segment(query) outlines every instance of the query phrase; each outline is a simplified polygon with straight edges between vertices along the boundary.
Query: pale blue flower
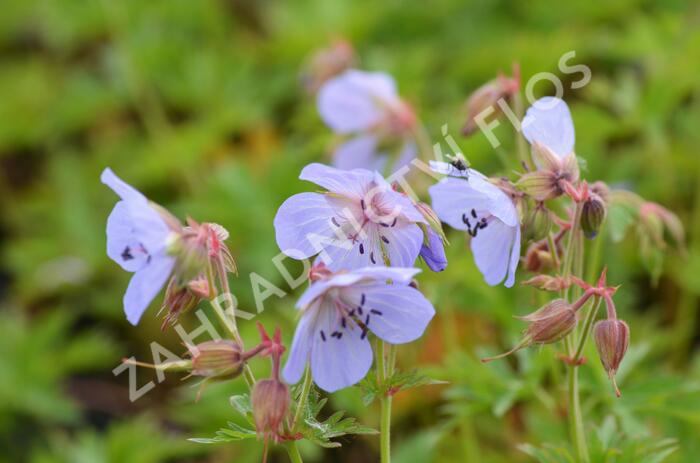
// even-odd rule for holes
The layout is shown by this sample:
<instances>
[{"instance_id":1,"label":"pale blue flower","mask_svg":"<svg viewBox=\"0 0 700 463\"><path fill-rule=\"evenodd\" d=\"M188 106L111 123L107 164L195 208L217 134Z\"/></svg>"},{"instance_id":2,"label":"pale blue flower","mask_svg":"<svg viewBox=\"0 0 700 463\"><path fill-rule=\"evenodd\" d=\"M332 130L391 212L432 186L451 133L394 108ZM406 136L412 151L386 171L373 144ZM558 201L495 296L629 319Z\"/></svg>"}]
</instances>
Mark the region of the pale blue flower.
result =
<instances>
[{"instance_id":1,"label":"pale blue flower","mask_svg":"<svg viewBox=\"0 0 700 463\"><path fill-rule=\"evenodd\" d=\"M101 181L112 189L122 199L116 203L107 221L107 255L125 270L134 273L123 299L124 309L129 322L136 325L147 307L164 286L174 267L175 258L167 254L167 244L172 231L165 221L144 195L123 181L108 168L101 174Z\"/></svg>"},{"instance_id":2,"label":"pale blue flower","mask_svg":"<svg viewBox=\"0 0 700 463\"><path fill-rule=\"evenodd\" d=\"M337 273L312 284L298 301L297 308L303 311L295 333L288 359L283 372L284 379L290 383L298 383L308 363L314 381L321 389L332 392L355 384L365 377L372 364L373 358L371 345L367 336L369 332L389 343L400 344L414 341L422 335L435 312L431 303L417 290L409 285L412 278L420 270L411 268L368 267L345 273Z\"/></svg>"},{"instance_id":3,"label":"pale blue flower","mask_svg":"<svg viewBox=\"0 0 700 463\"><path fill-rule=\"evenodd\" d=\"M420 252L423 241L423 232L417 223L425 223L425 219L408 197L396 191L377 173L362 169L346 171L319 164L310 164L301 171L300 179L315 183L329 190L321 193L303 193L292 196L281 205L274 220L277 243L283 253L296 259L305 259L318 254L320 260L333 270L353 269L369 266L382 266L388 261L393 266L408 267L413 265Z\"/></svg>"},{"instance_id":4,"label":"pale blue flower","mask_svg":"<svg viewBox=\"0 0 700 463\"><path fill-rule=\"evenodd\" d=\"M520 258L521 233L518 213L511 198L476 170L469 169L468 178L447 177L429 188L433 208L440 219L455 229L467 231L471 238L471 247L477 266L488 284L495 285L505 280L505 286L510 287L514 284L516 269ZM445 170L448 166L438 166Z\"/></svg>"}]
</instances>

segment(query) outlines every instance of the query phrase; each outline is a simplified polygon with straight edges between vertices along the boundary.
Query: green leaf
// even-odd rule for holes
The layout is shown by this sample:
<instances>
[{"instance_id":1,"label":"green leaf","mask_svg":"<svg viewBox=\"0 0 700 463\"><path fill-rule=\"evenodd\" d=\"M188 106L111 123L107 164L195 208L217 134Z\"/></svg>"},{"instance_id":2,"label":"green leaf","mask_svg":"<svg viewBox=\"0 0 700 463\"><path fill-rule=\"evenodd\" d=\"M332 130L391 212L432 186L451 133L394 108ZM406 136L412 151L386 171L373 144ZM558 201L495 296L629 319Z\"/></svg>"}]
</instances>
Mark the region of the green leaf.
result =
<instances>
[{"instance_id":1,"label":"green leaf","mask_svg":"<svg viewBox=\"0 0 700 463\"><path fill-rule=\"evenodd\" d=\"M232 422L228 422L228 428L223 428L217 431L215 437L211 438L190 438L189 441L204 444L211 444L236 441L247 439L256 438L257 434L255 430L246 428Z\"/></svg>"}]
</instances>

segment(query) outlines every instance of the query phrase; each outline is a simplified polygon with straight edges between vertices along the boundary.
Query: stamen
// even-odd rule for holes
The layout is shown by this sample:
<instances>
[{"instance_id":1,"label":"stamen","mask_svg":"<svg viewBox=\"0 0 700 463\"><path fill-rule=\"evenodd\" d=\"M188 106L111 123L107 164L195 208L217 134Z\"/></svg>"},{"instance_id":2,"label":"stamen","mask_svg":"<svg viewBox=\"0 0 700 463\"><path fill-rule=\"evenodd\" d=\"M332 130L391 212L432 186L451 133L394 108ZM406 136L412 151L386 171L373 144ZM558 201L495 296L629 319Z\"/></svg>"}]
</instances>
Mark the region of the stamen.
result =
<instances>
[{"instance_id":1,"label":"stamen","mask_svg":"<svg viewBox=\"0 0 700 463\"><path fill-rule=\"evenodd\" d=\"M358 307L357 310L360 316L364 315L363 314L363 310L362 307Z\"/></svg>"},{"instance_id":2,"label":"stamen","mask_svg":"<svg viewBox=\"0 0 700 463\"><path fill-rule=\"evenodd\" d=\"M365 210L366 207L364 199L361 199L361 206L362 210Z\"/></svg>"},{"instance_id":3,"label":"stamen","mask_svg":"<svg viewBox=\"0 0 700 463\"><path fill-rule=\"evenodd\" d=\"M370 315L368 314L366 317L365 322L365 326L368 326L369 324L370 319Z\"/></svg>"},{"instance_id":4,"label":"stamen","mask_svg":"<svg viewBox=\"0 0 700 463\"><path fill-rule=\"evenodd\" d=\"M471 213L472 217L476 219L477 217L477 215L475 209L471 209Z\"/></svg>"},{"instance_id":5,"label":"stamen","mask_svg":"<svg viewBox=\"0 0 700 463\"><path fill-rule=\"evenodd\" d=\"M348 327L346 325L346 319L343 317L341 320L341 324L343 328L344 328Z\"/></svg>"},{"instance_id":6,"label":"stamen","mask_svg":"<svg viewBox=\"0 0 700 463\"><path fill-rule=\"evenodd\" d=\"M122 253L121 256L124 261L128 261L133 259L134 258L132 254L131 255L131 250L129 246L126 246L126 247Z\"/></svg>"},{"instance_id":7,"label":"stamen","mask_svg":"<svg viewBox=\"0 0 700 463\"><path fill-rule=\"evenodd\" d=\"M364 248L363 243L360 243L359 246L359 250L360 254L364 254Z\"/></svg>"},{"instance_id":8,"label":"stamen","mask_svg":"<svg viewBox=\"0 0 700 463\"><path fill-rule=\"evenodd\" d=\"M324 331L322 330L320 330L320 335L322 339L325 343L326 340L326 337Z\"/></svg>"},{"instance_id":9,"label":"stamen","mask_svg":"<svg viewBox=\"0 0 700 463\"><path fill-rule=\"evenodd\" d=\"M365 327L362 332L361 335L361 340L364 340L367 335L368 331L369 330Z\"/></svg>"},{"instance_id":10,"label":"stamen","mask_svg":"<svg viewBox=\"0 0 700 463\"><path fill-rule=\"evenodd\" d=\"M391 225L391 227L394 227L396 225L397 221L397 217L395 217Z\"/></svg>"},{"instance_id":11,"label":"stamen","mask_svg":"<svg viewBox=\"0 0 700 463\"><path fill-rule=\"evenodd\" d=\"M384 236L381 236L382 241L383 241L387 244L389 244L389 240Z\"/></svg>"},{"instance_id":12,"label":"stamen","mask_svg":"<svg viewBox=\"0 0 700 463\"><path fill-rule=\"evenodd\" d=\"M376 261L375 260L373 250L370 254L370 259L373 264L376 264Z\"/></svg>"},{"instance_id":13,"label":"stamen","mask_svg":"<svg viewBox=\"0 0 700 463\"><path fill-rule=\"evenodd\" d=\"M335 217L333 217L332 216L331 221L336 227L340 227L340 225L337 221Z\"/></svg>"},{"instance_id":14,"label":"stamen","mask_svg":"<svg viewBox=\"0 0 700 463\"><path fill-rule=\"evenodd\" d=\"M364 305L366 300L366 297L364 293L361 296L361 300L360 305Z\"/></svg>"},{"instance_id":15,"label":"stamen","mask_svg":"<svg viewBox=\"0 0 700 463\"><path fill-rule=\"evenodd\" d=\"M384 314L380 311L375 309L371 309L370 312L373 314L380 315L380 316Z\"/></svg>"}]
</instances>

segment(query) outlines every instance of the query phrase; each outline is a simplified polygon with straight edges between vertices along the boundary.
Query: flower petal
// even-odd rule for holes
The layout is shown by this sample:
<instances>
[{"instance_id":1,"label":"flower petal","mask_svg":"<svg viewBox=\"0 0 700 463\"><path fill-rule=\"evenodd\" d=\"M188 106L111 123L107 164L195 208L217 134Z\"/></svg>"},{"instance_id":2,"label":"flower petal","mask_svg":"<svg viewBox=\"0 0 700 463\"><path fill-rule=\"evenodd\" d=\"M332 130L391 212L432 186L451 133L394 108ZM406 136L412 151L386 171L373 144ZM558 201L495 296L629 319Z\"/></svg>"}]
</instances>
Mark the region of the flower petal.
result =
<instances>
[{"instance_id":1,"label":"flower petal","mask_svg":"<svg viewBox=\"0 0 700 463\"><path fill-rule=\"evenodd\" d=\"M446 269L448 262L446 256L442 239L432 228L428 226L427 231L428 236L427 245L424 243L421 248L420 255L431 270L435 272L440 272Z\"/></svg>"},{"instance_id":2,"label":"flower petal","mask_svg":"<svg viewBox=\"0 0 700 463\"><path fill-rule=\"evenodd\" d=\"M420 252L423 241L423 233L420 227L415 224L406 224L393 227L379 227L379 233L381 237L384 248L387 252L391 266L406 267L412 267L414 264Z\"/></svg>"},{"instance_id":3,"label":"flower petal","mask_svg":"<svg viewBox=\"0 0 700 463\"><path fill-rule=\"evenodd\" d=\"M432 200L432 207L440 219L452 227L459 230L467 230L467 226L463 221L462 217L465 211L470 209L483 210L488 210L490 203L490 198L482 192L473 188L467 180L463 179L448 177L433 185L428 189Z\"/></svg>"},{"instance_id":4,"label":"flower petal","mask_svg":"<svg viewBox=\"0 0 700 463\"><path fill-rule=\"evenodd\" d=\"M134 272L144 266L150 254L148 252L135 233L136 227L129 211L129 208L126 202L122 200L117 203L108 217L106 234L107 236L107 253L109 257L120 265L125 271Z\"/></svg>"},{"instance_id":5,"label":"flower petal","mask_svg":"<svg viewBox=\"0 0 700 463\"><path fill-rule=\"evenodd\" d=\"M320 307L315 321L312 339L311 362L311 370L314 381L320 388L328 392L333 392L355 384L365 377L371 367L373 358L372 351L369 341L360 328L354 324L347 324L340 337L331 336L340 326L336 311L332 306Z\"/></svg>"},{"instance_id":6,"label":"flower petal","mask_svg":"<svg viewBox=\"0 0 700 463\"><path fill-rule=\"evenodd\" d=\"M310 309L304 313L300 319L295 332L290 351L282 373L285 381L290 384L295 384L300 380L303 374L310 357L312 343L313 329L313 323L315 311Z\"/></svg>"},{"instance_id":7,"label":"flower petal","mask_svg":"<svg viewBox=\"0 0 700 463\"><path fill-rule=\"evenodd\" d=\"M506 287L512 287L515 281L515 276L518 264L520 260L521 244L521 231L519 226L516 227L515 239L511 251L508 274L505 284Z\"/></svg>"},{"instance_id":8,"label":"flower petal","mask_svg":"<svg viewBox=\"0 0 700 463\"><path fill-rule=\"evenodd\" d=\"M519 236L519 232L518 228L509 226L498 220L492 220L486 228L479 230L478 235L471 240L471 247L475 260L477 266L489 285L496 285L500 283L505 279L511 265L512 255L511 253L514 248L514 243ZM513 282L509 280L506 285L511 287Z\"/></svg>"},{"instance_id":9,"label":"flower petal","mask_svg":"<svg viewBox=\"0 0 700 463\"><path fill-rule=\"evenodd\" d=\"M150 260L132 276L123 300L125 313L129 322L136 325L149 305L165 284L171 273L175 262L174 258L163 253L152 256Z\"/></svg>"},{"instance_id":10,"label":"flower petal","mask_svg":"<svg viewBox=\"0 0 700 463\"><path fill-rule=\"evenodd\" d=\"M312 182L327 189L329 191L346 197L359 200L365 195L374 177L374 172L362 169L356 169L348 171L335 168L318 163L313 163L306 166L302 171L299 178L306 181Z\"/></svg>"},{"instance_id":11,"label":"flower petal","mask_svg":"<svg viewBox=\"0 0 700 463\"><path fill-rule=\"evenodd\" d=\"M109 241L113 239L118 242L128 226L132 229L131 233L133 240L137 241L152 254L156 253L163 247L171 231L167 224L156 210L150 206L149 202L144 195L117 177L108 167L103 172L101 178L102 182L112 188L122 199L122 206L116 207L111 214L118 214L113 217L109 215L113 222L111 228L108 218L108 255L109 251ZM115 259L121 266L122 261ZM116 233L112 237L112 232Z\"/></svg>"},{"instance_id":12,"label":"flower petal","mask_svg":"<svg viewBox=\"0 0 700 463\"><path fill-rule=\"evenodd\" d=\"M296 259L302 259L310 257L318 253L324 247L326 242L336 237L331 220L336 214L334 207L322 193L301 193L288 198L279 208L273 222L278 246L283 253Z\"/></svg>"},{"instance_id":13,"label":"flower petal","mask_svg":"<svg viewBox=\"0 0 700 463\"><path fill-rule=\"evenodd\" d=\"M317 105L322 119L334 131L342 134L366 130L378 123L387 115L384 106L393 104L398 99L395 82L389 75L382 73L372 73L353 70L349 70L344 73L327 81L319 91Z\"/></svg>"},{"instance_id":14,"label":"flower petal","mask_svg":"<svg viewBox=\"0 0 700 463\"><path fill-rule=\"evenodd\" d=\"M530 143L539 142L548 147L561 158L574 151L575 137L574 126L568 106L563 100L555 97L543 97L536 101L527 111L522 123L523 133L525 137Z\"/></svg>"},{"instance_id":15,"label":"flower petal","mask_svg":"<svg viewBox=\"0 0 700 463\"><path fill-rule=\"evenodd\" d=\"M365 297L364 312L366 318L363 320L370 330L382 339L393 344L399 344L413 341L421 336L435 313L433 306L419 291L407 285L397 284L374 283L365 285L357 285L343 291L343 296L348 295L355 304L359 304L363 293Z\"/></svg>"}]
</instances>

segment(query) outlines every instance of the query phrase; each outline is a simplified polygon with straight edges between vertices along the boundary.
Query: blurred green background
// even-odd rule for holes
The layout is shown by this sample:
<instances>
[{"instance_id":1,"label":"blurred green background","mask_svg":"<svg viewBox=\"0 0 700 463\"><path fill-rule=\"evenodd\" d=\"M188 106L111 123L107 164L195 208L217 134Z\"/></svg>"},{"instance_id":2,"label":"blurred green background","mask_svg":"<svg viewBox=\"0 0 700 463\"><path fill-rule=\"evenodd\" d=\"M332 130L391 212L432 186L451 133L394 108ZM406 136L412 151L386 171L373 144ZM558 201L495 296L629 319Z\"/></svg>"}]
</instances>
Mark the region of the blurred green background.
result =
<instances>
[{"instance_id":1,"label":"blurred green background","mask_svg":"<svg viewBox=\"0 0 700 463\"><path fill-rule=\"evenodd\" d=\"M300 85L300 71L315 51L342 37L354 44L361 69L390 72L436 142L446 122L475 167L486 173L504 172L498 156L513 156L514 140L506 123L496 131L505 144L495 153L483 135L459 139L463 103L470 92L519 61L524 79L545 70L563 78L577 131L577 151L587 162L586 178L626 187L677 212L689 233L689 253L684 259L670 250L657 284L646 271L634 234L616 246L604 235L604 258L610 269L610 282L623 285L617 296L618 310L632 329L632 345L618 377L624 396L616 400L591 345L581 376L590 446L622 449L608 461L696 462L700 453L700 331L697 314L700 285L700 7L693 1L629 0L546 2L436 0L432 2L370 1L189 1L42 1L4 0L0 22L0 462L65 463L252 462L261 460L259 444L199 445L185 439L210 435L236 416L227 397L243 388L242 380L209 386L197 404L195 382L172 376L134 404L128 400L128 377L110 372L128 355L149 361L153 340L180 354L184 349L173 331L160 332L156 302L136 329L128 325L120 304L129 276L105 256L105 221L117 197L99 182L99 172L107 166L178 216L221 223L232 233L229 243L241 271L232 288L245 308L254 306L248 274L253 271L287 289L270 259L278 253L271 219L286 196L315 188L296 179L301 168L310 161L327 161L333 137L317 116L314 99ZM555 348L531 349L503 362L482 366L477 357L510 346L523 326L511 316L533 310L537 296L529 290L486 287L460 234L450 232L449 269L440 275L423 273L420 284L439 313L420 342L400 349L399 364L406 369L417 367L450 384L423 388L400 394L395 402L393 443L396 462L524 462L567 445L565 395L556 378ZM308 461L378 461L378 439L368 436L341 440L342 449L301 448ZM283 327L286 343L292 339L296 293L268 300L262 322ZM366 425L377 426L377 406L363 407L359 389L334 394L325 413L344 408ZM568 91L570 78L556 70L560 56L570 50L593 71L591 84L580 90ZM244 336L251 344L256 338L253 322L242 322ZM139 386L156 378L151 371L140 369ZM259 376L268 373L266 361L252 364ZM193 330L199 322L187 315L182 323ZM285 461L285 454L274 452L272 461ZM541 83L537 94L552 92Z\"/></svg>"}]
</instances>

